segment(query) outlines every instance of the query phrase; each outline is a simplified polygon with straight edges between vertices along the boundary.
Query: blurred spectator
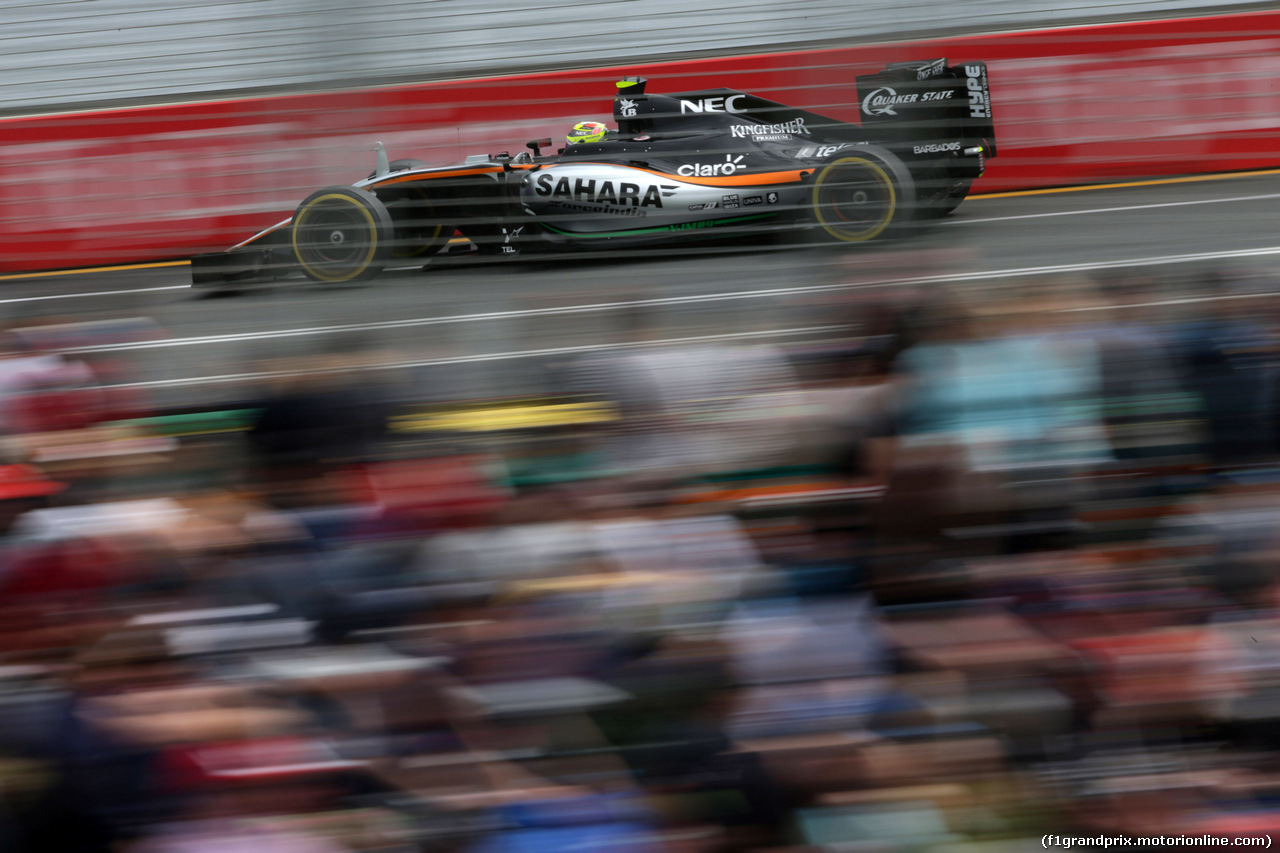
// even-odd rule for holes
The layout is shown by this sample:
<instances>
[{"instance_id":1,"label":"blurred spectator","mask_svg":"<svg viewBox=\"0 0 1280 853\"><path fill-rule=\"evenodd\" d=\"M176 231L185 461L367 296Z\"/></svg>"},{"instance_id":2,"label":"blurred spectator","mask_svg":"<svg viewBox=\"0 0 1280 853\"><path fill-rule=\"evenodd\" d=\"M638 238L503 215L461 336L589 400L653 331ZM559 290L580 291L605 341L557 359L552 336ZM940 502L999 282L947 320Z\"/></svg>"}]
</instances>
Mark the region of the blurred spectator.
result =
<instances>
[{"instance_id":1,"label":"blurred spectator","mask_svg":"<svg viewBox=\"0 0 1280 853\"><path fill-rule=\"evenodd\" d=\"M1086 306L1080 318L1080 333L1091 336L1097 343L1100 360L1102 406L1110 442L1117 459L1138 460L1194 451L1200 437L1187 424L1197 413L1186 397L1183 378L1179 372L1170 329L1161 327L1149 314L1144 304L1160 297L1159 283L1151 278L1122 272L1099 278L1099 304Z\"/></svg>"},{"instance_id":2,"label":"blurred spectator","mask_svg":"<svg viewBox=\"0 0 1280 853\"><path fill-rule=\"evenodd\" d=\"M87 364L55 352L40 352L27 347L12 331L0 336L0 430L9 435L83 428L99 421L104 413L106 397L96 386L96 378Z\"/></svg>"},{"instance_id":3,"label":"blurred spectator","mask_svg":"<svg viewBox=\"0 0 1280 853\"><path fill-rule=\"evenodd\" d=\"M784 460L796 448L788 432L788 411L800 404L796 377L782 352L768 346L707 345L618 349L586 357L572 367L568 383L573 391L613 402L622 416L616 427L605 434L603 449L607 465L616 470L651 475L683 476L703 472L768 467ZM632 341L641 342L648 336L644 329L635 329Z\"/></svg>"},{"instance_id":4,"label":"blurred spectator","mask_svg":"<svg viewBox=\"0 0 1280 853\"><path fill-rule=\"evenodd\" d=\"M361 362L368 357L362 350L362 341L344 341L311 358L280 365L274 384L253 407L260 411L246 435L257 482L262 486L273 503L287 507L311 506L345 502L345 496L331 492L335 484L327 477L344 466L371 461L386 433L390 402L382 386L361 369Z\"/></svg>"},{"instance_id":5,"label":"blurred spectator","mask_svg":"<svg viewBox=\"0 0 1280 853\"><path fill-rule=\"evenodd\" d=\"M1200 664L1203 679L1221 685L1209 702L1213 714L1233 741L1242 747L1273 749L1280 745L1274 726L1280 718L1280 567L1280 540L1274 523L1280 515L1280 496L1271 488L1258 489L1226 481L1204 501L1202 512L1182 518L1181 530L1209 533L1214 547L1207 558L1206 579L1223 598L1207 619L1211 630L1202 649Z\"/></svg>"},{"instance_id":6,"label":"blurred spectator","mask_svg":"<svg viewBox=\"0 0 1280 853\"><path fill-rule=\"evenodd\" d=\"M1269 366L1274 362L1273 341L1246 303L1234 298L1241 293L1219 274L1209 274L1202 279L1196 291L1209 297L1199 305L1196 314L1182 322L1175 331L1177 352L1188 389L1199 397L1208 433L1209 454L1214 463L1221 465L1238 465L1256 462L1275 450L1269 410Z\"/></svg>"},{"instance_id":7,"label":"blurred spectator","mask_svg":"<svg viewBox=\"0 0 1280 853\"><path fill-rule=\"evenodd\" d=\"M1012 467L1096 462L1105 450L1097 423L1100 383L1097 355L1087 339L1063 336L1051 319L1061 304L1005 301L990 298L976 305L958 307L951 317L937 316L927 321L924 340L904 351L897 365L905 383L902 422L903 441L955 445L970 470L1001 471Z\"/></svg>"},{"instance_id":8,"label":"blurred spectator","mask_svg":"<svg viewBox=\"0 0 1280 853\"><path fill-rule=\"evenodd\" d=\"M505 807L498 813L508 828L481 841L472 848L470 853L556 853L567 850L580 850L589 853L657 853L662 847L641 815L633 809L630 815L621 812L616 803L606 798L583 798L574 800L537 801Z\"/></svg>"},{"instance_id":9,"label":"blurred spectator","mask_svg":"<svg viewBox=\"0 0 1280 853\"><path fill-rule=\"evenodd\" d=\"M889 490L880 514L884 529L945 549L947 538L967 528L979 538L996 539L1006 548L1026 548L1046 537L1071 535L1074 475L1098 464L1110 454L1100 422L1100 377L1096 351L1089 339L1065 335L1047 324L1058 306L989 298L979 301L938 300L921 319L918 342L902 352L896 366L900 397L897 431L890 458Z\"/></svg>"},{"instance_id":10,"label":"blurred spectator","mask_svg":"<svg viewBox=\"0 0 1280 853\"><path fill-rule=\"evenodd\" d=\"M523 401L519 419L450 417L451 430L387 433L392 397L360 369L371 358L362 341L342 341L302 363L277 363L249 431L199 438L228 469L219 483L253 484L260 493L217 490L183 470L144 485L146 467L119 468L146 499L103 501L83 470L0 465L0 851L19 853L337 853L800 850L799 844L875 849L1023 849L1046 833L1236 830L1275 824L1271 774L1280 708L1275 448L1267 444L1272 333L1214 284L1211 313L1168 326L1169 283L1129 272L1096 283L1037 280L1034 287L906 291L858 300L846 332L804 347L644 346L655 329L637 324L626 347L574 363L565 389L614 404L548 438L556 407ZM1209 459L1191 456L1185 389L1198 395L1210 434ZM0 361L0 396L31 378L18 357ZM463 399L451 413L494 409Z\"/></svg>"}]
</instances>

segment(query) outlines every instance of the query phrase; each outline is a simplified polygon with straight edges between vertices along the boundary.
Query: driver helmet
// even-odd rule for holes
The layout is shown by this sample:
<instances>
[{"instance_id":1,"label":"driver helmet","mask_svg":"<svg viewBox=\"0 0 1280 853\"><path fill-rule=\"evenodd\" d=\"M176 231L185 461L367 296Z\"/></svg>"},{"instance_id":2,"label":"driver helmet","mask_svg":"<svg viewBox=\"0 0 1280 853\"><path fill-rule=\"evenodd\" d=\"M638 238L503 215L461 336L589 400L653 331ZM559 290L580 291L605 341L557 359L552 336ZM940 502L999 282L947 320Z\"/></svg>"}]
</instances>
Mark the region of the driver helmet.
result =
<instances>
[{"instance_id":1,"label":"driver helmet","mask_svg":"<svg viewBox=\"0 0 1280 853\"><path fill-rule=\"evenodd\" d=\"M566 138L569 144L599 142L605 140L610 131L604 123L596 121L582 121L575 124Z\"/></svg>"}]
</instances>

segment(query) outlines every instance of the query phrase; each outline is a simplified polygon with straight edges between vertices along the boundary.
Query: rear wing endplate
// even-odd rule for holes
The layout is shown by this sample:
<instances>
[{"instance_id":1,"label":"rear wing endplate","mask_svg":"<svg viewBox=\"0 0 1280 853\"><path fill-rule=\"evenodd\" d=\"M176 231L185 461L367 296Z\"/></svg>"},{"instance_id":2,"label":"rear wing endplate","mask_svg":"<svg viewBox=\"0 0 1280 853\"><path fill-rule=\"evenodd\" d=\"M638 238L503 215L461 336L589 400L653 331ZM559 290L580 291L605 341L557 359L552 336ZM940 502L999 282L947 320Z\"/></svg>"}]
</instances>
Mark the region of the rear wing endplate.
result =
<instances>
[{"instance_id":1,"label":"rear wing endplate","mask_svg":"<svg viewBox=\"0 0 1280 853\"><path fill-rule=\"evenodd\" d=\"M916 139L943 137L980 141L989 157L996 155L995 131L987 66L985 62L975 61L949 66L945 58L932 60L892 63L879 73L856 77L861 122L865 126Z\"/></svg>"}]
</instances>

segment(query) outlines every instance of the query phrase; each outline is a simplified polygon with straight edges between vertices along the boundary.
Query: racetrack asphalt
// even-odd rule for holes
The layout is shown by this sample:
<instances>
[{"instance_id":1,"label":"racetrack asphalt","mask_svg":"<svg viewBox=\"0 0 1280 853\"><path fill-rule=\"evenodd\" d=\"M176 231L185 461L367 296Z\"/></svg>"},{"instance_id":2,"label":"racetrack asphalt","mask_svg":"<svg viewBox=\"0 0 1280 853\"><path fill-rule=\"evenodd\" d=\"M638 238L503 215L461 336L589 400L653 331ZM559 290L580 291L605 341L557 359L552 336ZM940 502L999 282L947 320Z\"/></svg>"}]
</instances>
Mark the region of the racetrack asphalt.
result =
<instances>
[{"instance_id":1,"label":"racetrack asphalt","mask_svg":"<svg viewBox=\"0 0 1280 853\"><path fill-rule=\"evenodd\" d=\"M1267 302L1280 241L1274 226L1280 202L1280 173L1257 173L968 199L954 214L890 245L842 250L712 250L674 254L653 248L612 257L390 271L369 283L332 288L296 278L225 296L189 289L185 263L0 278L0 306L8 326L146 317L164 331L161 337L97 351L127 367L118 380L147 392L163 407L243 400L264 375L310 370L334 350L358 350L407 395L421 401L470 400L554 392L562 369L576 357L621 343L636 346L660 342L746 342L805 345L840 339L858 293L908 287L924 292L958 282L1003 281L1031 289L1064 277L1092 276L1109 269L1140 267L1165 284L1143 298L1183 305L1218 296L1197 289L1196 277L1223 270L1246 283L1229 298Z\"/></svg>"}]
</instances>

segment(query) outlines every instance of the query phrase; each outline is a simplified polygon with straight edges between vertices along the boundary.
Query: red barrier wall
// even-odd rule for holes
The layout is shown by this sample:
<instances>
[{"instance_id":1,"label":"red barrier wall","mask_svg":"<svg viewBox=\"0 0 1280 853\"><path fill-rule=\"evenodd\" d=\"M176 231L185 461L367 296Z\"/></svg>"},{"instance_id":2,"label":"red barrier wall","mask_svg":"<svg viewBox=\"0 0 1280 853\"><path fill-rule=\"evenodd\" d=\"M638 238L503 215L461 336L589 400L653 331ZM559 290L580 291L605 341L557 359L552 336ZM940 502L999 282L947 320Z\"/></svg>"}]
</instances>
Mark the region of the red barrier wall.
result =
<instances>
[{"instance_id":1,"label":"red barrier wall","mask_svg":"<svg viewBox=\"0 0 1280 853\"><path fill-rule=\"evenodd\" d=\"M728 86L856 122L854 78L892 61L946 56L953 62L979 58L989 63L1000 154L974 191L985 192L1163 175L1269 167L1280 164L1280 11L662 63L329 93L194 103L0 120L0 271L22 271L180 257L223 248L286 216L301 198L318 186L359 180L374 167L373 142L384 141L391 155L447 164L469 153L521 150L527 139L560 135L579 118L609 118L612 81L629 74L647 76L655 92Z\"/></svg>"}]
</instances>

